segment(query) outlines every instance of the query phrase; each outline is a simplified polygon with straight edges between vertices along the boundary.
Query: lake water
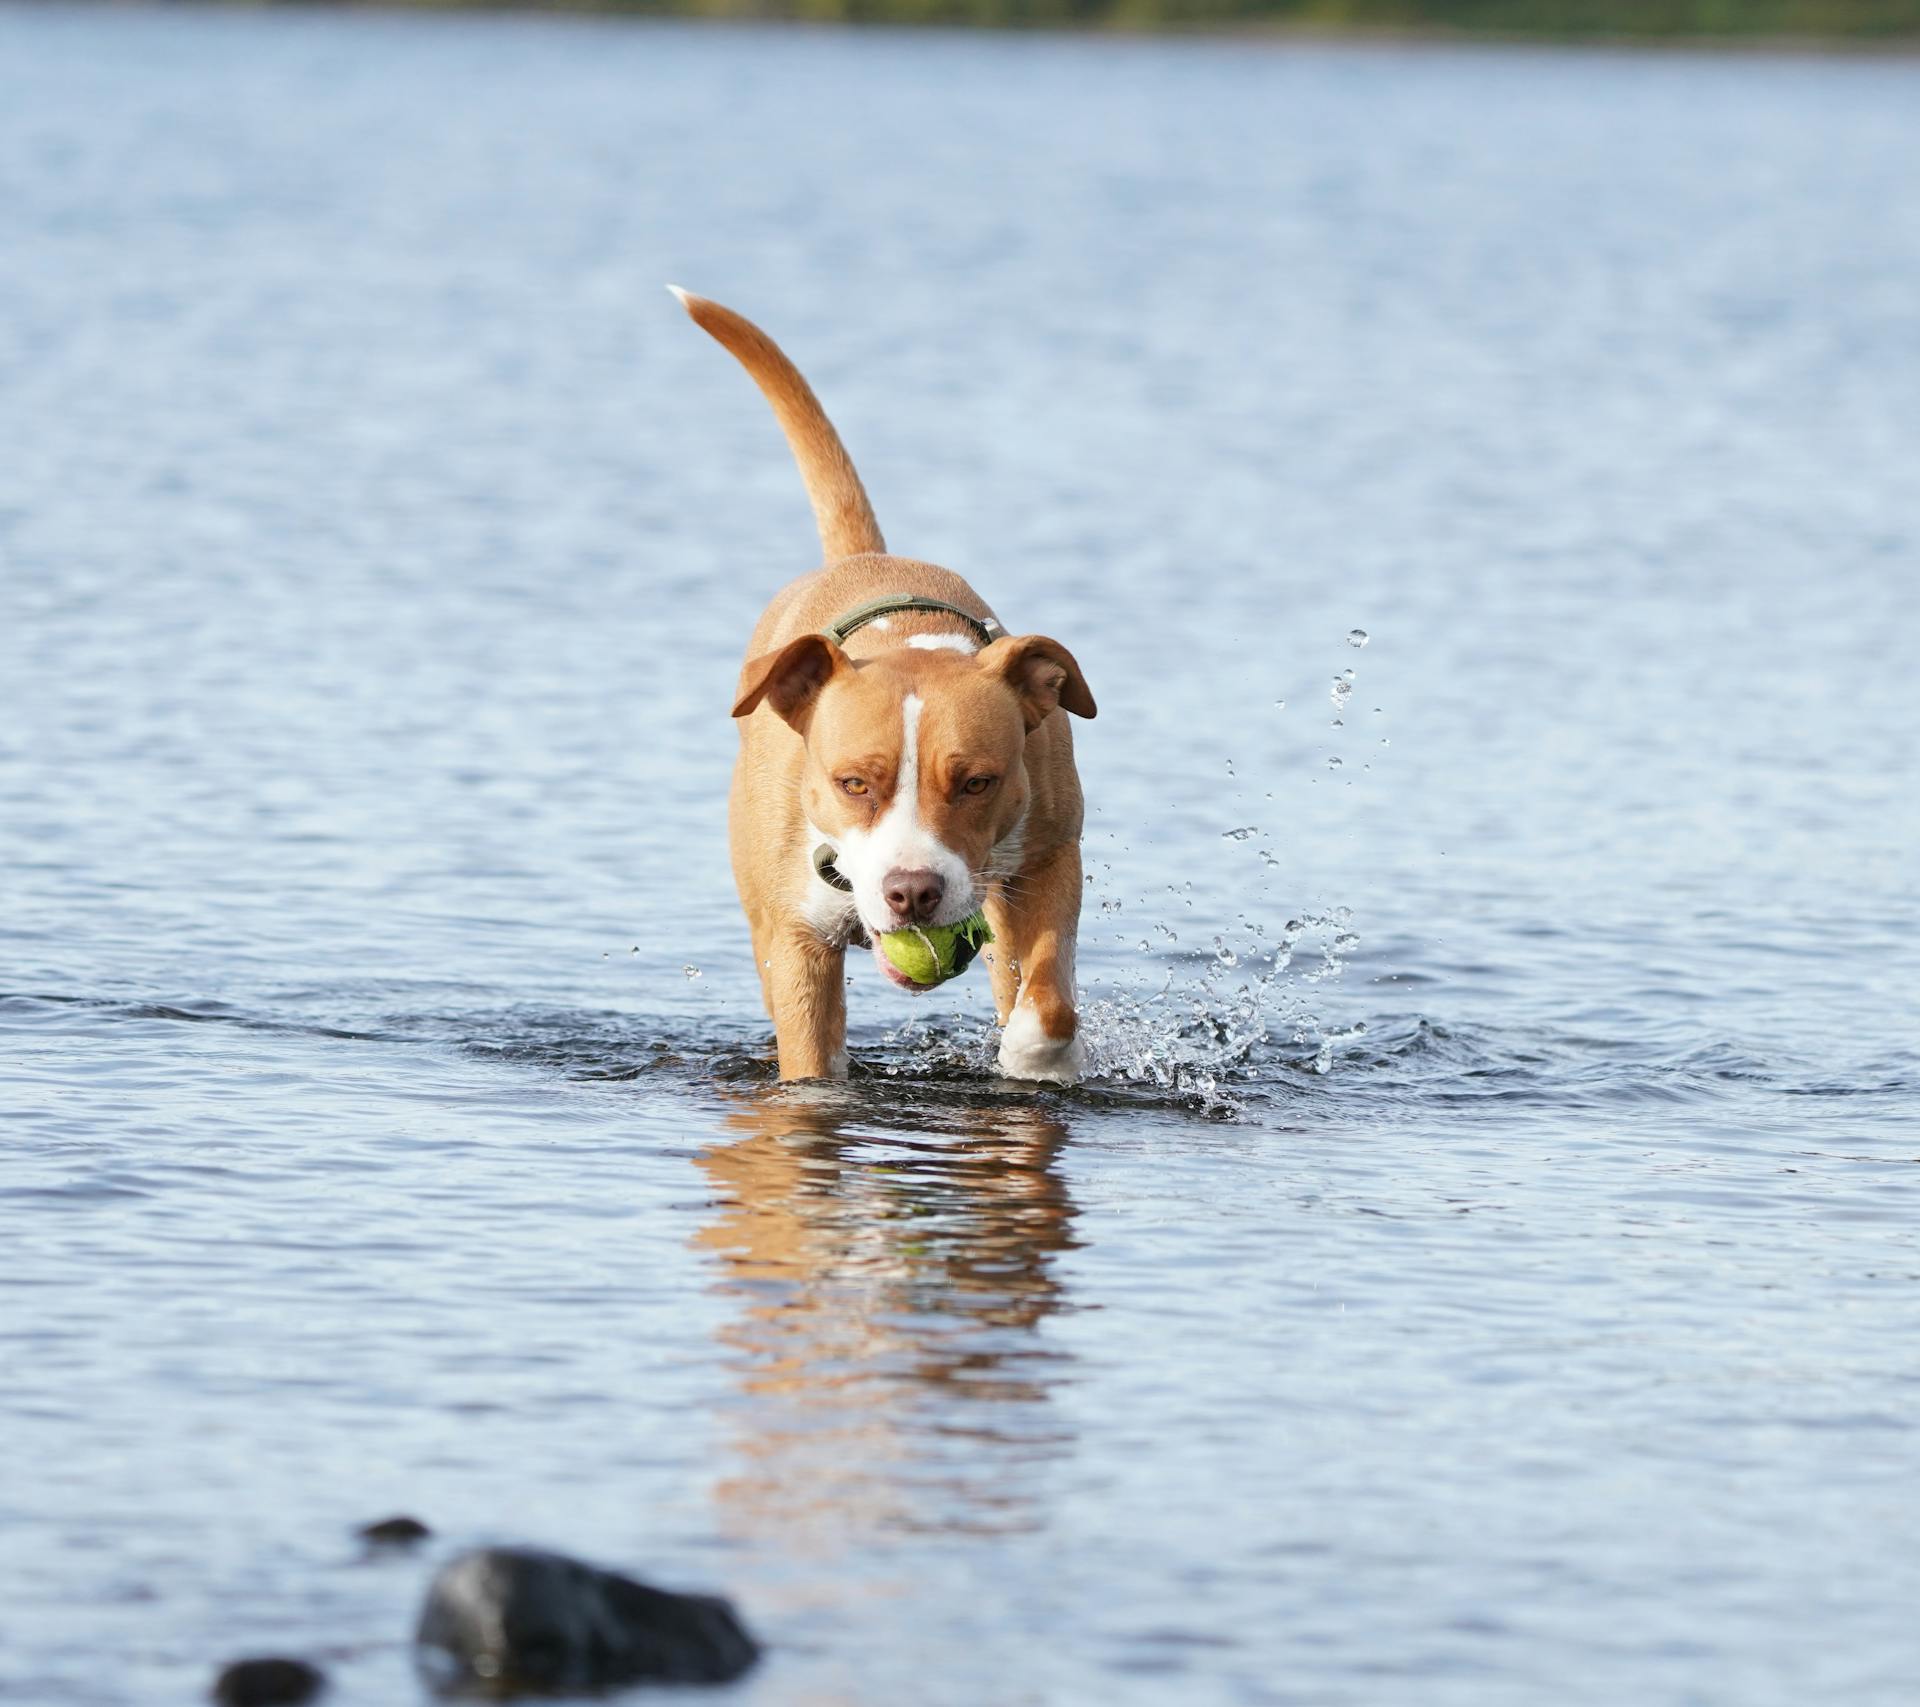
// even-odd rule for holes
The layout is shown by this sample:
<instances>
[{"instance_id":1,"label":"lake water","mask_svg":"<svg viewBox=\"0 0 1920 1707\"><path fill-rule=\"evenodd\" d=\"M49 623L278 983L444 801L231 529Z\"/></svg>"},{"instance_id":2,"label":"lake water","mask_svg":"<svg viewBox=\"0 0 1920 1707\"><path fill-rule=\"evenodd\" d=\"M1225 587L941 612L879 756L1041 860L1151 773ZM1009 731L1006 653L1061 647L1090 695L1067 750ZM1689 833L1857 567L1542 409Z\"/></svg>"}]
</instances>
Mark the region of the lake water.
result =
<instances>
[{"instance_id":1,"label":"lake water","mask_svg":"<svg viewBox=\"0 0 1920 1707\"><path fill-rule=\"evenodd\" d=\"M238 1653L310 1654L352 1704L418 1703L406 1636L432 1560L476 1540L532 1541L736 1600L771 1653L730 1699L745 1704L1911 1703L1920 1666L1920 681L1920 63L778 31L516 18L0 9L0 1693L46 1707L189 1702ZM1077 735L1090 807L1083 969L1097 1077L1070 1094L995 1082L983 974L916 1003L854 963L855 1078L841 1090L780 1090L723 852L737 655L764 598L816 559L806 501L758 394L659 288L672 279L760 317L812 375L859 461L892 544L969 573L1010 624L1072 645L1103 708ZM351 1530L400 1509L436 1528L423 1556L365 1562Z\"/></svg>"}]
</instances>

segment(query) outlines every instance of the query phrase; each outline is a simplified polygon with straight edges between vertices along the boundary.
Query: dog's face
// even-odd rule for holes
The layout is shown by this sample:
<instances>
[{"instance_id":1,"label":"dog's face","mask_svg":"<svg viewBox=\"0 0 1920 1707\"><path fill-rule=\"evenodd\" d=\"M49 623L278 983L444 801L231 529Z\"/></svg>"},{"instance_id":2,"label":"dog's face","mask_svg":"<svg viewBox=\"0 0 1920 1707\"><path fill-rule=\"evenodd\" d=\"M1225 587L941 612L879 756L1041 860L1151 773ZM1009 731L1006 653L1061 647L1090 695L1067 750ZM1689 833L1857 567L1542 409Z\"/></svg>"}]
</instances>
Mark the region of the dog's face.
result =
<instances>
[{"instance_id":1,"label":"dog's face","mask_svg":"<svg viewBox=\"0 0 1920 1707\"><path fill-rule=\"evenodd\" d=\"M938 648L906 649L856 663L825 635L808 635L746 667L734 716L746 716L764 701L805 739L802 803L813 831L835 849L835 866L851 884L853 905L870 936L914 925L955 925L979 909L988 879L1015 870L1028 795L1025 753L1027 734L1058 707L1091 718L1095 705L1073 657L1059 644L1039 635L1000 639L976 654Z\"/></svg>"}]
</instances>

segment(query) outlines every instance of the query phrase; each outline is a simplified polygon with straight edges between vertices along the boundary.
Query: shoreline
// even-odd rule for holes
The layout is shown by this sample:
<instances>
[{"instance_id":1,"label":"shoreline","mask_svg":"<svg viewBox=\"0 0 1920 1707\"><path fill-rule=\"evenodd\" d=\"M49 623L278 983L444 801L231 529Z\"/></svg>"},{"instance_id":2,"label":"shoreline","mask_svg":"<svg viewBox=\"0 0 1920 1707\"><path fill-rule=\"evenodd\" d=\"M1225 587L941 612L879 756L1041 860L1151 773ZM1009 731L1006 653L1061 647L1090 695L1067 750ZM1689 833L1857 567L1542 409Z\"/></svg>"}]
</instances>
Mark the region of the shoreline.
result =
<instances>
[{"instance_id":1,"label":"shoreline","mask_svg":"<svg viewBox=\"0 0 1920 1707\"><path fill-rule=\"evenodd\" d=\"M1486 27L1436 21L1402 22L1273 16L1208 19L1159 19L1140 16L979 20L948 16L808 16L706 11L697 5L634 3L629 0L184 0L33 0L24 0L27 7L50 9L100 7L148 10L283 11L422 17L487 15L523 19L575 19L736 29L1016 36L1078 40L1149 41L1375 49L1424 48L1567 50L1602 53L1850 59L1889 61L1920 59L1920 0L1915 0L1916 21L1910 29L1823 33L1730 30L1714 32L1624 28L1581 29Z\"/></svg>"}]
</instances>

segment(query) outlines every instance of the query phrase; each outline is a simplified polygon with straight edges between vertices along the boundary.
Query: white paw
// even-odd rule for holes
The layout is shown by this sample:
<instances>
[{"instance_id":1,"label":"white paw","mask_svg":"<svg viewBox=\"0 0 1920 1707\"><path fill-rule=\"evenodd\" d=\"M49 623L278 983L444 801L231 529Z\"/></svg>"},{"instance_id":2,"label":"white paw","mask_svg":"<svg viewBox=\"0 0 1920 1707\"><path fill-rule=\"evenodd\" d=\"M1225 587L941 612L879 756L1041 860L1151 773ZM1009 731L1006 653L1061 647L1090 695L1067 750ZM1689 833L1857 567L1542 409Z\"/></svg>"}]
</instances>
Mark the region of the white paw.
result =
<instances>
[{"instance_id":1,"label":"white paw","mask_svg":"<svg viewBox=\"0 0 1920 1707\"><path fill-rule=\"evenodd\" d=\"M1068 1084L1078 1083L1084 1067L1084 1052L1078 1036L1062 1040L1047 1036L1032 1008L1016 1006L1003 1032L998 1057L999 1071L1008 1078Z\"/></svg>"}]
</instances>

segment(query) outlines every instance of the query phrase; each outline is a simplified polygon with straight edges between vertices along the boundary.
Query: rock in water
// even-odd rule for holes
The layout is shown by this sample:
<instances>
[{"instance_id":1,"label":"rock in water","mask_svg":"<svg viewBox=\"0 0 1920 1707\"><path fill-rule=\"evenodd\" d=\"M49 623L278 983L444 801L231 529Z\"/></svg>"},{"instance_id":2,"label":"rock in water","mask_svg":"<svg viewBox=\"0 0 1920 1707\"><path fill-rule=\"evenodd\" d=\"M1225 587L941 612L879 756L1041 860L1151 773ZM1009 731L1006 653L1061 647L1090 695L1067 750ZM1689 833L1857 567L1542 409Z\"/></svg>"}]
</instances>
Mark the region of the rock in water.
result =
<instances>
[{"instance_id":1,"label":"rock in water","mask_svg":"<svg viewBox=\"0 0 1920 1707\"><path fill-rule=\"evenodd\" d=\"M324 1673L305 1661L275 1657L242 1660L226 1666L217 1679L210 1694L219 1707L297 1707L314 1699L325 1685Z\"/></svg>"},{"instance_id":2,"label":"rock in water","mask_svg":"<svg viewBox=\"0 0 1920 1707\"><path fill-rule=\"evenodd\" d=\"M398 1548L411 1546L430 1537L432 1532L426 1524L410 1516L400 1515L363 1526L357 1531L361 1539L374 1547Z\"/></svg>"},{"instance_id":3,"label":"rock in water","mask_svg":"<svg viewBox=\"0 0 1920 1707\"><path fill-rule=\"evenodd\" d=\"M760 1649L723 1598L666 1592L557 1554L521 1548L489 1548L466 1553L443 1566L430 1587L416 1633L423 1668L438 1688L498 1694L596 1689L639 1682L722 1683L737 1677L756 1661Z\"/></svg>"}]
</instances>

